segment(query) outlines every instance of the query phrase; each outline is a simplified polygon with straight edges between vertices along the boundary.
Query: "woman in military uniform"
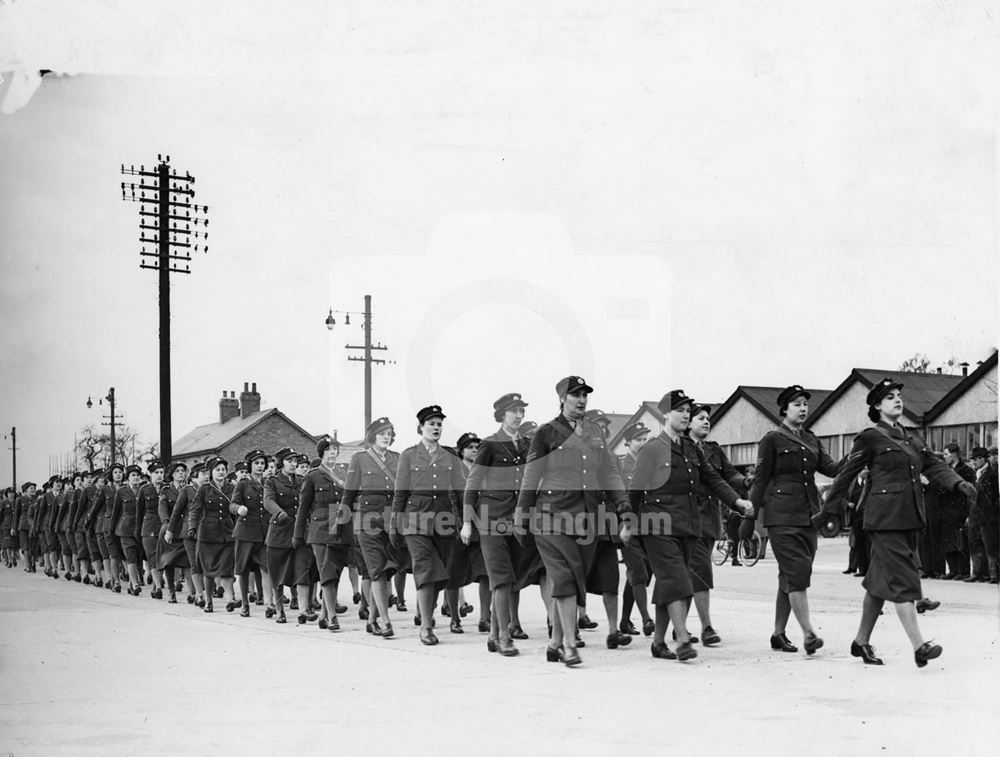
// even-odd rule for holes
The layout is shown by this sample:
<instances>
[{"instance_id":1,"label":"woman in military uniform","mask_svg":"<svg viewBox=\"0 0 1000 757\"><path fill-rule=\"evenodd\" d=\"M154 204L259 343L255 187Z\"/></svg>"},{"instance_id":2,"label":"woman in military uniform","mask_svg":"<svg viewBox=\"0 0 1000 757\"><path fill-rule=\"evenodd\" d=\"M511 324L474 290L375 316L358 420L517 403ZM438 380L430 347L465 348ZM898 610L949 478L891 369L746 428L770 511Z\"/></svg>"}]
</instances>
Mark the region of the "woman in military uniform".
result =
<instances>
[{"instance_id":1,"label":"woman in military uniform","mask_svg":"<svg viewBox=\"0 0 1000 757\"><path fill-rule=\"evenodd\" d=\"M190 479L187 484L181 486L171 511L168 527L163 539L170 545L180 541L187 556L187 561L190 566L191 581L194 585L194 595L188 594L188 604L196 604L200 609L206 606L203 570L197 550L197 539L189 533L188 524L190 509L199 489L209 481L209 474L203 463L197 463L192 466Z\"/></svg>"},{"instance_id":2,"label":"woman in military uniform","mask_svg":"<svg viewBox=\"0 0 1000 757\"><path fill-rule=\"evenodd\" d=\"M265 595L270 594L270 579L265 577L267 568L265 537L267 514L263 506L264 490L263 474L267 463L267 455L261 450L254 450L246 454L245 459L249 472L248 476L237 482L229 507L230 513L237 518L233 534L235 545L235 573L239 576L242 608L240 616L249 617L250 569L256 569L263 581L258 602L263 603Z\"/></svg>"},{"instance_id":3,"label":"woman in military uniform","mask_svg":"<svg viewBox=\"0 0 1000 757\"><path fill-rule=\"evenodd\" d=\"M529 445L518 432L528 404L516 393L502 395L494 404L494 419L502 424L499 430L481 442L468 475L463 500L463 524L460 536L465 543L470 543L476 531L475 524L479 524L479 538L488 576L492 597L487 650L506 656L514 656L519 653L511 637L526 638L516 615L518 596L513 590L522 551L513 531L513 519Z\"/></svg>"},{"instance_id":4,"label":"woman in military uniform","mask_svg":"<svg viewBox=\"0 0 1000 757\"><path fill-rule=\"evenodd\" d=\"M899 424L903 409L902 384L887 377L875 385L867 395L868 417L875 425L857 434L851 451L828 493L825 511L842 512L843 501L851 484L866 465L869 471L869 488L866 500L863 526L868 535L871 552L869 568L863 582L866 592L859 629L851 647L852 656L861 657L865 664L882 665L870 643L870 638L885 602L893 602L900 621L913 646L916 665L922 667L942 653L942 647L924 640L918 625L915 603L923 597L920 580L919 538L925 523L921 474L945 491L963 495L968 501L976 497L976 488L934 455L920 436Z\"/></svg>"},{"instance_id":5,"label":"woman in military uniform","mask_svg":"<svg viewBox=\"0 0 1000 757\"><path fill-rule=\"evenodd\" d=\"M83 472L80 477L79 494L70 515L69 530L70 537L76 546L77 576L83 576L82 580L83 584L91 584L90 573L90 566L91 556L86 524L86 516L89 509L94 472Z\"/></svg>"},{"instance_id":6,"label":"woman in military uniform","mask_svg":"<svg viewBox=\"0 0 1000 757\"><path fill-rule=\"evenodd\" d=\"M395 437L394 428L388 418L382 417L372 421L365 431L365 449L354 454L350 462L345 482L344 507L349 509L356 524L355 530L366 568L371 582L372 610L366 631L390 639L394 633L389 617L389 582L399 569L385 526L385 516L391 509L399 458L399 454L388 449ZM383 621L383 627L377 622L380 617Z\"/></svg>"},{"instance_id":7,"label":"woman in military uniform","mask_svg":"<svg viewBox=\"0 0 1000 757\"><path fill-rule=\"evenodd\" d=\"M126 484L116 490L112 506L111 527L121 546L121 553L125 562L129 583L128 594L138 597L143 588L138 575L139 549L139 524L137 520L137 498L142 469L135 465L130 465L125 470Z\"/></svg>"},{"instance_id":8,"label":"woman in military uniform","mask_svg":"<svg viewBox=\"0 0 1000 757\"><path fill-rule=\"evenodd\" d=\"M188 589L189 603L193 602L194 592L188 556L182 539L174 539L173 533L170 534L170 542L166 540L174 508L186 484L187 474L187 466L182 462L173 462L167 470L168 483L161 488L157 506L160 523L156 551L158 565L163 572L168 590L168 603L176 603L176 570L180 569L183 573Z\"/></svg>"},{"instance_id":9,"label":"woman in military uniform","mask_svg":"<svg viewBox=\"0 0 1000 757\"><path fill-rule=\"evenodd\" d=\"M780 391L777 401L782 423L776 430L767 433L759 443L755 479L749 494L754 506L762 510L763 525L767 528L773 553L778 564L778 589L776 601L774 630L770 640L771 648L785 652L798 652L785 633L788 620L793 610L803 632L805 652L810 656L823 646L823 640L817 636L811 623L807 593L817 546L817 532L812 519L822 508L814 477L817 471L831 478L837 475L840 467L826 452L816 436L804 428L811 394L800 385L792 385Z\"/></svg>"},{"instance_id":10,"label":"woman in military uniform","mask_svg":"<svg viewBox=\"0 0 1000 757\"><path fill-rule=\"evenodd\" d=\"M122 487L123 483L125 467L120 463L113 463L109 468L106 477L107 484L98 500L98 526L99 532L104 534L108 557L107 565L109 577L105 587L117 593L121 592L120 578L122 573L123 550L121 541L115 532L113 516L114 510L113 506L118 489Z\"/></svg>"},{"instance_id":11,"label":"woman in military uniform","mask_svg":"<svg viewBox=\"0 0 1000 757\"><path fill-rule=\"evenodd\" d=\"M394 545L404 540L411 556L413 576L417 590L418 614L421 619L420 641L426 645L435 645L439 641L433 630L434 621L433 614L439 592L447 585L449 578L447 567L454 545L459 493L464 487L460 460L442 447L439 442L445 415L439 405L422 408L417 414L420 442L402 452L399 462L392 508L394 518L389 530Z\"/></svg>"},{"instance_id":12,"label":"woman in military uniform","mask_svg":"<svg viewBox=\"0 0 1000 757\"><path fill-rule=\"evenodd\" d=\"M531 443L515 515L515 528L524 538L526 522L533 536L551 585L552 607L550 613L552 632L547 659L554 662L562 661L569 666L581 664L576 637L576 607L584 603L589 569L595 560L597 529L605 522L593 523L599 505L607 499L619 516L630 511L619 472L598 426L584 419L588 397L593 390L580 376L570 376L557 383L556 388L562 410L556 418L540 426ZM616 624L608 634L608 648L622 646L630 637L621 633ZM626 523L621 530L622 539L627 542L632 535Z\"/></svg>"},{"instance_id":13,"label":"woman in military uniform","mask_svg":"<svg viewBox=\"0 0 1000 757\"><path fill-rule=\"evenodd\" d=\"M724 505L750 513L753 509L750 502L741 498L708 462L700 448L686 434L694 401L681 390L672 390L662 397L657 407L666 418L663 432L643 446L638 452L631 485L632 507L640 516L642 542L656 580L652 598L655 609L655 627L651 652L654 658L688 660L697 657L686 627L686 619L694 591L691 575L691 561L701 530L700 493L705 491L722 501ZM675 654L665 643L666 628L672 621L678 646Z\"/></svg>"},{"instance_id":14,"label":"woman in military uniform","mask_svg":"<svg viewBox=\"0 0 1000 757\"><path fill-rule=\"evenodd\" d=\"M98 469L93 472L93 480L91 486L85 488L85 495L86 511L84 515L84 524L86 531L91 559L96 575L96 579L94 583L97 587L111 586L110 565L105 538L99 521L102 493L107 485L104 469Z\"/></svg>"},{"instance_id":15,"label":"woman in military uniform","mask_svg":"<svg viewBox=\"0 0 1000 757\"><path fill-rule=\"evenodd\" d=\"M334 470L340 444L325 438L316 447L322 463L307 474L302 484L294 527L293 548L305 543L312 548L318 570L323 602L323 614L318 627L334 631L341 630L337 614L336 591L340 576L347 563L353 539L353 527L349 513L342 506L344 483ZM310 620L307 604L305 610L300 612L298 620L301 625ZM300 591L300 607L303 602Z\"/></svg>"},{"instance_id":16,"label":"woman in military uniform","mask_svg":"<svg viewBox=\"0 0 1000 757\"><path fill-rule=\"evenodd\" d=\"M648 587L651 581L651 573L648 561L638 539L634 539L628 544L622 544L621 549L623 561L626 567L626 583L622 596L622 609L619 630L626 634L635 635L639 633L631 621L631 612L633 607L637 607L642 619L642 631L645 636L650 636L655 629L655 624L649 614ZM637 422L621 431L626 444L626 452L620 462L620 471L626 491L630 491L637 453L650 438L650 429L641 422Z\"/></svg>"},{"instance_id":17,"label":"woman in military uniform","mask_svg":"<svg viewBox=\"0 0 1000 757\"><path fill-rule=\"evenodd\" d=\"M205 581L207 600L204 612L214 612L213 599L215 595L215 579L221 579L227 600L226 610L231 612L240 602L234 598L233 582L234 566L233 518L229 511L232 489L226 482L228 462L216 456L206 461L205 466L210 475L210 480L199 488L189 508L188 535L197 539L196 553L202 568Z\"/></svg>"},{"instance_id":18,"label":"woman in military uniform","mask_svg":"<svg viewBox=\"0 0 1000 757\"><path fill-rule=\"evenodd\" d=\"M301 589L304 606L308 608L308 590L313 562L312 551L305 544L293 550L292 541L302 479L295 473L299 458L292 449L285 447L275 454L279 472L265 481L263 506L271 518L266 538L268 572L276 600L276 606L269 606L265 612L267 619L276 616L276 623L287 624L283 599L285 586L289 586L294 592L299 583L296 576L304 576Z\"/></svg>"},{"instance_id":19,"label":"woman in military uniform","mask_svg":"<svg viewBox=\"0 0 1000 757\"><path fill-rule=\"evenodd\" d=\"M464 587L475 582L479 588L480 613L479 630L483 632L489 632L491 593L489 589L488 575L478 536L474 531L467 545L461 540L456 530L451 559L448 565L449 581L445 591L445 601L442 606L442 614L446 614L451 618L450 629L452 633L464 633L460 619L474 609L464 601ZM456 449L463 486L458 496L461 500L465 487L464 483L475 457L481 440L474 432L466 432L457 440Z\"/></svg>"},{"instance_id":20,"label":"woman in military uniform","mask_svg":"<svg viewBox=\"0 0 1000 757\"><path fill-rule=\"evenodd\" d=\"M136 511L139 538L153 581L153 588L150 593L151 599L163 599L163 580L158 554L158 545L161 528L161 522L159 512L159 501L165 468L162 461L154 460L149 462L147 469L150 480L141 486L137 494ZM169 591L174 592L172 584Z\"/></svg>"}]
</instances>

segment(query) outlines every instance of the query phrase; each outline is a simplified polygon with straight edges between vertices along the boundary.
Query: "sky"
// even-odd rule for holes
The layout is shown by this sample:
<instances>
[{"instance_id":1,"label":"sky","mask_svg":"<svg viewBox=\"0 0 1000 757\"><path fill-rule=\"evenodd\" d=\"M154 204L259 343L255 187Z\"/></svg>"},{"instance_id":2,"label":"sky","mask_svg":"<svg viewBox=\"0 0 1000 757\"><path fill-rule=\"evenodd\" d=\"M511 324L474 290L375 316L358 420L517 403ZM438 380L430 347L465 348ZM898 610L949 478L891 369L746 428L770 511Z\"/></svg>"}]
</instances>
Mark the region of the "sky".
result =
<instances>
[{"instance_id":1,"label":"sky","mask_svg":"<svg viewBox=\"0 0 1000 757\"><path fill-rule=\"evenodd\" d=\"M151 442L159 438L157 274L139 269L138 206L121 200L120 164L152 166L160 153L195 178L196 202L209 205L209 253L195 255L190 276L172 275L173 438L217 419L220 394L256 381L265 407L277 407L306 429L355 440L363 427L362 365L346 360L345 344L362 344L361 317L326 330L327 309L361 311L365 293L374 297L373 335L393 363L373 367L373 412L396 420L400 447L415 442L415 411L432 403L445 407L445 442L467 430L491 432L493 400L509 391L523 392L536 422L556 415L556 380L577 373L596 387L591 406L624 414L676 387L701 400L723 401L739 384L833 388L855 367L895 369L914 352L977 363L997 347L997 23L986 4L840 3L638 2L623 8L591 2L317 3L217 3L16 2L0 5L0 431L18 427L18 480L45 478L50 454L68 451L81 427L100 420L97 399L114 386L123 419ZM7 438L0 460L0 482L11 477Z\"/></svg>"}]
</instances>

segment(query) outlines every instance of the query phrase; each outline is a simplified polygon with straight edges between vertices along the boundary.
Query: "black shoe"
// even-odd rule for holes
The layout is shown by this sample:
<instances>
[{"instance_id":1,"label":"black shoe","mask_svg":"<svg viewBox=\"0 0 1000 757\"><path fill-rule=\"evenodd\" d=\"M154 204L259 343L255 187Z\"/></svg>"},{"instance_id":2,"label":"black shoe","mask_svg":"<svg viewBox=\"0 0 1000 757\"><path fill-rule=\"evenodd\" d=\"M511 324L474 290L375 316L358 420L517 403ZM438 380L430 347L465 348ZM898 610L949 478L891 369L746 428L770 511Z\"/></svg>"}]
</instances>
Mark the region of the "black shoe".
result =
<instances>
[{"instance_id":1,"label":"black shoe","mask_svg":"<svg viewBox=\"0 0 1000 757\"><path fill-rule=\"evenodd\" d=\"M586 644L578 634L576 635L575 644L576 648L582 648L586 647Z\"/></svg>"},{"instance_id":2,"label":"black shoe","mask_svg":"<svg viewBox=\"0 0 1000 757\"><path fill-rule=\"evenodd\" d=\"M689 639L688 643L695 644L699 643L699 638L695 635L689 633ZM673 641L677 642L677 638L676 629L672 633L672 637Z\"/></svg>"},{"instance_id":3,"label":"black shoe","mask_svg":"<svg viewBox=\"0 0 1000 757\"><path fill-rule=\"evenodd\" d=\"M289 608L291 610L297 610L299 609L298 602L297 598L293 597L290 601Z\"/></svg>"},{"instance_id":4,"label":"black shoe","mask_svg":"<svg viewBox=\"0 0 1000 757\"><path fill-rule=\"evenodd\" d=\"M606 644L608 649L615 649L629 645L631 642L631 636L619 630L611 633L607 635Z\"/></svg>"},{"instance_id":5,"label":"black shoe","mask_svg":"<svg viewBox=\"0 0 1000 757\"><path fill-rule=\"evenodd\" d=\"M359 619L364 620L368 620L370 617L370 611L366 608L359 608L358 615Z\"/></svg>"},{"instance_id":6,"label":"black shoe","mask_svg":"<svg viewBox=\"0 0 1000 757\"><path fill-rule=\"evenodd\" d=\"M297 621L299 625L306 624L308 621L306 613L300 613L297 617Z\"/></svg>"},{"instance_id":7,"label":"black shoe","mask_svg":"<svg viewBox=\"0 0 1000 757\"><path fill-rule=\"evenodd\" d=\"M815 632L804 638L804 647L807 655L813 655L816 651L822 647L824 643L822 638L818 637Z\"/></svg>"},{"instance_id":8,"label":"black shoe","mask_svg":"<svg viewBox=\"0 0 1000 757\"><path fill-rule=\"evenodd\" d=\"M442 616L447 617L451 616L450 606L447 602L443 602L441 608L441 612Z\"/></svg>"},{"instance_id":9,"label":"black shoe","mask_svg":"<svg viewBox=\"0 0 1000 757\"><path fill-rule=\"evenodd\" d=\"M352 598L353 604L359 604L362 598L362 594L359 592L355 592Z\"/></svg>"},{"instance_id":10,"label":"black shoe","mask_svg":"<svg viewBox=\"0 0 1000 757\"><path fill-rule=\"evenodd\" d=\"M367 631L367 626L371 628L371 634L382 636L382 630L383 630L376 619L365 625Z\"/></svg>"},{"instance_id":11,"label":"black shoe","mask_svg":"<svg viewBox=\"0 0 1000 757\"><path fill-rule=\"evenodd\" d=\"M577 624L580 629L593 629L598 627L598 623L591 620L588 615L585 614L581 617L580 617Z\"/></svg>"},{"instance_id":12,"label":"black shoe","mask_svg":"<svg viewBox=\"0 0 1000 757\"><path fill-rule=\"evenodd\" d=\"M489 633L491 625L489 621L482 620L478 624L478 631L482 633Z\"/></svg>"},{"instance_id":13,"label":"black shoe","mask_svg":"<svg viewBox=\"0 0 1000 757\"><path fill-rule=\"evenodd\" d=\"M422 620L421 616L418 614L414 616L414 626L418 627L422 625Z\"/></svg>"},{"instance_id":14,"label":"black shoe","mask_svg":"<svg viewBox=\"0 0 1000 757\"><path fill-rule=\"evenodd\" d=\"M290 603L294 601L289 598L289 597L282 595L281 599L281 603L285 605L289 605Z\"/></svg>"},{"instance_id":15,"label":"black shoe","mask_svg":"<svg viewBox=\"0 0 1000 757\"><path fill-rule=\"evenodd\" d=\"M678 645L676 653L678 661L685 661L695 659L698 655L697 651L693 648L692 644L689 642Z\"/></svg>"},{"instance_id":16,"label":"black shoe","mask_svg":"<svg viewBox=\"0 0 1000 757\"><path fill-rule=\"evenodd\" d=\"M739 561L738 558L734 557L731 564L737 567L742 566L742 562Z\"/></svg>"},{"instance_id":17,"label":"black shoe","mask_svg":"<svg viewBox=\"0 0 1000 757\"><path fill-rule=\"evenodd\" d=\"M275 620L276 623L281 624L287 624L287 619L285 614L282 610L278 615Z\"/></svg>"},{"instance_id":18,"label":"black shoe","mask_svg":"<svg viewBox=\"0 0 1000 757\"><path fill-rule=\"evenodd\" d=\"M192 594L188 594L187 597L187 603L189 604L193 604L197 601L197 597L196 596Z\"/></svg>"},{"instance_id":19,"label":"black shoe","mask_svg":"<svg viewBox=\"0 0 1000 757\"><path fill-rule=\"evenodd\" d=\"M851 657L861 657L863 661L866 665L875 665L880 666L884 664L882 659L878 658L875 654L873 647L869 644L860 645L852 640L850 650Z\"/></svg>"},{"instance_id":20,"label":"black shoe","mask_svg":"<svg viewBox=\"0 0 1000 757\"><path fill-rule=\"evenodd\" d=\"M702 643L706 646L710 646L721 643L721 639L715 630L710 626L706 626L703 630L701 638Z\"/></svg>"},{"instance_id":21,"label":"black shoe","mask_svg":"<svg viewBox=\"0 0 1000 757\"><path fill-rule=\"evenodd\" d=\"M564 647L562 655L562 662L568 667L576 666L581 664L582 660L576 648L568 649L568 650Z\"/></svg>"},{"instance_id":22,"label":"black shoe","mask_svg":"<svg viewBox=\"0 0 1000 757\"><path fill-rule=\"evenodd\" d=\"M654 633L655 629L655 623L652 619L648 619L643 622L643 634L648 637Z\"/></svg>"},{"instance_id":23,"label":"black shoe","mask_svg":"<svg viewBox=\"0 0 1000 757\"><path fill-rule=\"evenodd\" d=\"M255 604L257 600L257 594L252 592L248 594L248 601L249 603L253 603Z\"/></svg>"},{"instance_id":24,"label":"black shoe","mask_svg":"<svg viewBox=\"0 0 1000 757\"><path fill-rule=\"evenodd\" d=\"M487 648L488 652L493 653L497 653L499 649L499 645L497 640L491 639L487 639Z\"/></svg>"},{"instance_id":25,"label":"black shoe","mask_svg":"<svg viewBox=\"0 0 1000 757\"><path fill-rule=\"evenodd\" d=\"M204 608L206 605L206 601L204 597L201 597L197 598L195 603L198 608Z\"/></svg>"},{"instance_id":26,"label":"black shoe","mask_svg":"<svg viewBox=\"0 0 1000 757\"><path fill-rule=\"evenodd\" d=\"M250 617L250 615L249 604L242 606L242 608L240 614L241 617Z\"/></svg>"},{"instance_id":27,"label":"black shoe","mask_svg":"<svg viewBox=\"0 0 1000 757\"><path fill-rule=\"evenodd\" d=\"M73 578L74 582L81 583L83 580L80 574L75 574ZM89 576L88 579L87 583L89 583Z\"/></svg>"},{"instance_id":28,"label":"black shoe","mask_svg":"<svg viewBox=\"0 0 1000 757\"><path fill-rule=\"evenodd\" d=\"M856 571L854 569L849 567L845 570L841 572L846 575L852 574Z\"/></svg>"},{"instance_id":29,"label":"black shoe","mask_svg":"<svg viewBox=\"0 0 1000 757\"><path fill-rule=\"evenodd\" d=\"M499 653L501 656L510 657L519 655L519 651L510 639L505 640L501 640L499 644Z\"/></svg>"},{"instance_id":30,"label":"black shoe","mask_svg":"<svg viewBox=\"0 0 1000 757\"><path fill-rule=\"evenodd\" d=\"M220 599L224 597L225 593L224 587L220 586L215 588L214 597Z\"/></svg>"},{"instance_id":31,"label":"black shoe","mask_svg":"<svg viewBox=\"0 0 1000 757\"><path fill-rule=\"evenodd\" d=\"M388 599L388 606L391 607L395 606L395 605L397 601L397 597L396 596L391 594Z\"/></svg>"},{"instance_id":32,"label":"black shoe","mask_svg":"<svg viewBox=\"0 0 1000 757\"><path fill-rule=\"evenodd\" d=\"M213 613L214 611L213 603L212 598L209 598L203 609L203 612L208 613Z\"/></svg>"},{"instance_id":33,"label":"black shoe","mask_svg":"<svg viewBox=\"0 0 1000 757\"><path fill-rule=\"evenodd\" d=\"M396 610L402 613L407 613L408 609L404 601L401 600L397 602L396 606Z\"/></svg>"},{"instance_id":34,"label":"black shoe","mask_svg":"<svg viewBox=\"0 0 1000 757\"><path fill-rule=\"evenodd\" d=\"M527 640L529 637L527 633L518 625L512 625L508 627L509 634L512 639L523 640Z\"/></svg>"},{"instance_id":35,"label":"black shoe","mask_svg":"<svg viewBox=\"0 0 1000 757\"><path fill-rule=\"evenodd\" d=\"M460 617L465 617L470 614L474 611L474 606L468 603L464 603L460 606L459 611Z\"/></svg>"},{"instance_id":36,"label":"black shoe","mask_svg":"<svg viewBox=\"0 0 1000 757\"><path fill-rule=\"evenodd\" d=\"M915 608L918 614L922 614L928 611L932 611L940 607L940 601L924 599L920 599L915 604Z\"/></svg>"},{"instance_id":37,"label":"black shoe","mask_svg":"<svg viewBox=\"0 0 1000 757\"><path fill-rule=\"evenodd\" d=\"M450 624L450 629L451 633L458 634L464 633L464 629L462 628L460 620L452 620Z\"/></svg>"},{"instance_id":38,"label":"black shoe","mask_svg":"<svg viewBox=\"0 0 1000 757\"><path fill-rule=\"evenodd\" d=\"M549 645L546 649L546 660L549 662L558 662L562 661L562 654L560 648L554 648Z\"/></svg>"},{"instance_id":39,"label":"black shoe","mask_svg":"<svg viewBox=\"0 0 1000 757\"><path fill-rule=\"evenodd\" d=\"M265 603L263 598L262 597L258 597L254 602L255 607L256 606L264 606Z\"/></svg>"},{"instance_id":40,"label":"black shoe","mask_svg":"<svg viewBox=\"0 0 1000 757\"><path fill-rule=\"evenodd\" d=\"M651 653L654 658L672 660L677 659L677 655L663 642L653 642L651 645Z\"/></svg>"},{"instance_id":41,"label":"black shoe","mask_svg":"<svg viewBox=\"0 0 1000 757\"><path fill-rule=\"evenodd\" d=\"M926 667L928 660L935 659L941 655L943 650L941 646L926 642L914 652L915 661L918 668Z\"/></svg>"},{"instance_id":42,"label":"black shoe","mask_svg":"<svg viewBox=\"0 0 1000 757\"><path fill-rule=\"evenodd\" d=\"M770 645L772 650L774 650L791 653L798 653L798 648L791 643L785 634L783 633L779 635L772 635L770 639Z\"/></svg>"},{"instance_id":43,"label":"black shoe","mask_svg":"<svg viewBox=\"0 0 1000 757\"><path fill-rule=\"evenodd\" d=\"M318 626L320 630L326 630L329 626L329 622L326 617L319 619Z\"/></svg>"},{"instance_id":44,"label":"black shoe","mask_svg":"<svg viewBox=\"0 0 1000 757\"><path fill-rule=\"evenodd\" d=\"M236 609L242 606L242 600L233 598L234 599L227 602L225 606L227 612L231 612Z\"/></svg>"},{"instance_id":45,"label":"black shoe","mask_svg":"<svg viewBox=\"0 0 1000 757\"><path fill-rule=\"evenodd\" d=\"M329 622L329 630L332 632L340 631L341 629L338 618L334 614L331 618Z\"/></svg>"},{"instance_id":46,"label":"black shoe","mask_svg":"<svg viewBox=\"0 0 1000 757\"><path fill-rule=\"evenodd\" d=\"M385 627L381 633L381 638L386 639L393 637L394 633L393 628L391 623L387 623Z\"/></svg>"},{"instance_id":47,"label":"black shoe","mask_svg":"<svg viewBox=\"0 0 1000 757\"><path fill-rule=\"evenodd\" d=\"M177 600L175 592L171 591L169 595L168 602L168 603L173 604L177 604Z\"/></svg>"},{"instance_id":48,"label":"black shoe","mask_svg":"<svg viewBox=\"0 0 1000 757\"><path fill-rule=\"evenodd\" d=\"M619 629L622 633L630 635L639 635L640 632L638 630L630 620L622 620L619 625Z\"/></svg>"},{"instance_id":49,"label":"black shoe","mask_svg":"<svg viewBox=\"0 0 1000 757\"><path fill-rule=\"evenodd\" d=\"M419 635L420 640L422 644L429 646L435 645L439 643L439 641L431 628L425 629L422 628Z\"/></svg>"},{"instance_id":50,"label":"black shoe","mask_svg":"<svg viewBox=\"0 0 1000 757\"><path fill-rule=\"evenodd\" d=\"M346 613L348 608L344 605L336 604L335 607L336 614L342 614Z\"/></svg>"},{"instance_id":51,"label":"black shoe","mask_svg":"<svg viewBox=\"0 0 1000 757\"><path fill-rule=\"evenodd\" d=\"M962 582L969 583L974 583L980 581L979 577L971 576L962 579L961 578Z\"/></svg>"},{"instance_id":52,"label":"black shoe","mask_svg":"<svg viewBox=\"0 0 1000 757\"><path fill-rule=\"evenodd\" d=\"M162 589L154 589L150 594L150 598L158 600L162 600L163 596L163 592Z\"/></svg>"},{"instance_id":53,"label":"black shoe","mask_svg":"<svg viewBox=\"0 0 1000 757\"><path fill-rule=\"evenodd\" d=\"M265 611L265 619L271 619L276 615L277 611L276 607L273 605L269 605Z\"/></svg>"}]
</instances>

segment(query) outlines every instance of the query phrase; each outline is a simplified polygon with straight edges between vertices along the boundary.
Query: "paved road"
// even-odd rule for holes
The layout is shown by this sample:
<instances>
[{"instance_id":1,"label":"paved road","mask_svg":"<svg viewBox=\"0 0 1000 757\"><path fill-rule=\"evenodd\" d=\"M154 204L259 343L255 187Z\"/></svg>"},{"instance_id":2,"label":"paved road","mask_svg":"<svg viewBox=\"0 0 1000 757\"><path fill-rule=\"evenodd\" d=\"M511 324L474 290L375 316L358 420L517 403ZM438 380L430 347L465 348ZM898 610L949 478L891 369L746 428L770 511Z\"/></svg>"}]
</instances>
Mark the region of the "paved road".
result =
<instances>
[{"instance_id":1,"label":"paved road","mask_svg":"<svg viewBox=\"0 0 1000 757\"><path fill-rule=\"evenodd\" d=\"M411 618L395 618L396 640L368 637L352 608L339 634L267 621L258 607L251 619L140 598L0 568L0 754L30 755L293 754L491 754L631 752L640 755L665 747L693 754L908 754L995 754L1000 670L997 586L926 582L925 591L944 603L938 611L920 617L925 633L944 645L944 656L918 671L902 628L889 608L873 641L886 666L873 669L848 656L862 597L859 579L841 575L847 545L840 539L821 542L811 594L814 621L827 644L814 658L770 652L767 643L771 628L776 567L770 558L751 568L717 568L712 619L724 642L688 664L652 659L645 637L618 651L603 649L604 626L585 634L584 665L575 669L544 662L544 617L536 593L523 596L523 622L532 639L520 643L520 658L490 656L473 623L461 637L443 632L437 648L420 646ZM591 598L590 616L603 621L599 600ZM796 628L788 634L801 647L801 634Z\"/></svg>"}]
</instances>

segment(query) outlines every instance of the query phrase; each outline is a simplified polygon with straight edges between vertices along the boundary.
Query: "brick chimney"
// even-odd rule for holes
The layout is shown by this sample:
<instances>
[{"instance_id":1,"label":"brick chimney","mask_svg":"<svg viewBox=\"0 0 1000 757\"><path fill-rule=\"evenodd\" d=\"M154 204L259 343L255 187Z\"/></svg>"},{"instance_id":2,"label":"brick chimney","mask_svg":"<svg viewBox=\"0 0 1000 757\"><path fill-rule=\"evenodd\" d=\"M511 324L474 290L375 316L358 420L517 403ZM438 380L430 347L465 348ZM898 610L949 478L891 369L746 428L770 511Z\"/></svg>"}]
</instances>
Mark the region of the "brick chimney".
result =
<instances>
[{"instance_id":1,"label":"brick chimney","mask_svg":"<svg viewBox=\"0 0 1000 757\"><path fill-rule=\"evenodd\" d=\"M227 393L224 389L222 398L219 402L219 420L220 424L232 419L240 416L240 407L234 391Z\"/></svg>"},{"instance_id":2,"label":"brick chimney","mask_svg":"<svg viewBox=\"0 0 1000 757\"><path fill-rule=\"evenodd\" d=\"M969 363L967 362L961 362L960 365L962 369L962 376L964 377L968 376Z\"/></svg>"},{"instance_id":3,"label":"brick chimney","mask_svg":"<svg viewBox=\"0 0 1000 757\"><path fill-rule=\"evenodd\" d=\"M239 397L240 413L241 417L245 418L260 411L261 400L260 395L257 391L255 382L251 386L245 381L244 388Z\"/></svg>"}]
</instances>

